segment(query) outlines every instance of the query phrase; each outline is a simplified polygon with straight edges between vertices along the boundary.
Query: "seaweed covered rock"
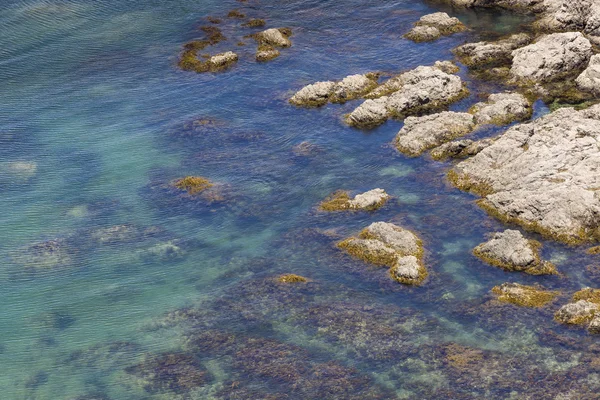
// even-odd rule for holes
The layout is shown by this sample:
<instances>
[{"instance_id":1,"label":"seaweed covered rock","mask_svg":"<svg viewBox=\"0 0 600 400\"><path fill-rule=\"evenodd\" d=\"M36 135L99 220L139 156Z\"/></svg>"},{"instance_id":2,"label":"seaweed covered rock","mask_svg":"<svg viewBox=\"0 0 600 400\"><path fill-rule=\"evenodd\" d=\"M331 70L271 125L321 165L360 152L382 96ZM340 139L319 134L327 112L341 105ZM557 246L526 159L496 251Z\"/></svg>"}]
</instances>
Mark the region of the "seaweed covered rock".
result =
<instances>
[{"instance_id":1,"label":"seaweed covered rock","mask_svg":"<svg viewBox=\"0 0 600 400\"><path fill-rule=\"evenodd\" d=\"M466 28L456 17L450 17L447 13L441 12L430 14L421 17L412 30L405 35L405 37L416 42L432 41L437 39L443 35L448 35L466 30Z\"/></svg>"},{"instance_id":2,"label":"seaweed covered rock","mask_svg":"<svg viewBox=\"0 0 600 400\"><path fill-rule=\"evenodd\" d=\"M427 271L423 264L423 253L422 242L415 234L408 230L387 222L376 222L361 231L358 237L352 237L338 243L338 247L353 256L371 264L388 266L392 277L400 283L411 284L419 284L427 277Z\"/></svg>"},{"instance_id":3,"label":"seaweed covered rock","mask_svg":"<svg viewBox=\"0 0 600 400\"><path fill-rule=\"evenodd\" d=\"M540 243L535 241L526 239L518 230L508 230L493 234L490 240L477 246L473 251L474 255L491 265L502 268L509 271L522 271L531 275L552 274L556 274L556 267L549 262L541 260L539 254Z\"/></svg>"},{"instance_id":4,"label":"seaweed covered rock","mask_svg":"<svg viewBox=\"0 0 600 400\"><path fill-rule=\"evenodd\" d=\"M489 42L485 41L465 44L458 47L453 50L460 62L472 68L478 68L505 65L509 65L512 61L513 55L513 51L519 48L530 44L532 39L528 34L523 33L519 33L497 41Z\"/></svg>"},{"instance_id":5,"label":"seaweed covered rock","mask_svg":"<svg viewBox=\"0 0 600 400\"><path fill-rule=\"evenodd\" d=\"M468 139L453 141L444 144L434 149L430 153L433 159L441 161L451 158L465 158L474 156L493 143L493 139L488 138L476 141Z\"/></svg>"},{"instance_id":6,"label":"seaweed covered rock","mask_svg":"<svg viewBox=\"0 0 600 400\"><path fill-rule=\"evenodd\" d=\"M413 70L390 79L371 91L365 97L369 99L346 116L345 120L349 125L361 128L367 128L379 125L391 117L402 119L410 115L433 111L440 109L462 98L468 93L460 77L447 73L436 67L426 67L422 66Z\"/></svg>"},{"instance_id":7,"label":"seaweed covered rock","mask_svg":"<svg viewBox=\"0 0 600 400\"><path fill-rule=\"evenodd\" d=\"M346 77L338 82L327 81L323 82L318 82L306 86L294 94L290 99L290 103L297 106L314 107L322 106L330 102L343 103L350 100L361 97L372 89L377 86L377 77L373 74L354 74Z\"/></svg>"},{"instance_id":8,"label":"seaweed covered rock","mask_svg":"<svg viewBox=\"0 0 600 400\"><path fill-rule=\"evenodd\" d=\"M226 70L238 61L238 55L231 51L217 54L213 56L207 56L208 58L204 61L200 61L198 57L198 52L201 48L195 48L186 49L182 55L178 65L182 70L189 71L193 71L198 73L213 72L218 72Z\"/></svg>"},{"instance_id":9,"label":"seaweed covered rock","mask_svg":"<svg viewBox=\"0 0 600 400\"><path fill-rule=\"evenodd\" d=\"M186 177L176 180L173 184L174 187L181 190L185 190L188 194L192 195L200 193L214 186L212 182L206 178L198 176L186 176Z\"/></svg>"},{"instance_id":10,"label":"seaweed covered rock","mask_svg":"<svg viewBox=\"0 0 600 400\"><path fill-rule=\"evenodd\" d=\"M74 250L69 245L65 239L59 238L32 244L24 248L16 250L11 253L11 261L20 266L27 269L40 270L48 270L72 266L75 260Z\"/></svg>"},{"instance_id":11,"label":"seaweed covered rock","mask_svg":"<svg viewBox=\"0 0 600 400\"><path fill-rule=\"evenodd\" d=\"M135 366L127 368L126 372L139 378L142 380L145 390L150 393L158 393L171 392L179 394L186 393L195 388L201 387L211 380L209 373L203 367L196 358L191 355L184 353L168 353L160 355L148 357L145 361Z\"/></svg>"},{"instance_id":12,"label":"seaweed covered rock","mask_svg":"<svg viewBox=\"0 0 600 400\"><path fill-rule=\"evenodd\" d=\"M208 64L209 71L214 72L223 70L228 68L232 65L238 61L238 55L231 51L226 52L218 54L210 57L207 62Z\"/></svg>"},{"instance_id":13,"label":"seaweed covered rock","mask_svg":"<svg viewBox=\"0 0 600 400\"><path fill-rule=\"evenodd\" d=\"M282 28L271 28L264 31L258 33L255 37L259 44L264 44L279 47L290 47L292 43L289 39L291 33L288 29Z\"/></svg>"},{"instance_id":14,"label":"seaweed covered rock","mask_svg":"<svg viewBox=\"0 0 600 400\"><path fill-rule=\"evenodd\" d=\"M335 192L320 204L320 209L326 211L362 210L372 211L381 208L389 200L390 196L386 193L384 189L377 188L366 192L358 194L353 198L350 198L348 192L342 191Z\"/></svg>"},{"instance_id":15,"label":"seaweed covered rock","mask_svg":"<svg viewBox=\"0 0 600 400\"><path fill-rule=\"evenodd\" d=\"M517 80L525 83L546 82L561 80L567 76L582 70L586 67L592 55L592 44L579 32L568 32L546 35L529 45L513 51L513 63L511 69L511 75Z\"/></svg>"},{"instance_id":16,"label":"seaweed covered rock","mask_svg":"<svg viewBox=\"0 0 600 400\"><path fill-rule=\"evenodd\" d=\"M532 109L530 101L519 93L497 93L489 96L487 102L477 103L469 110L475 117L477 124L486 124L505 125L515 121L522 121L531 117Z\"/></svg>"},{"instance_id":17,"label":"seaweed covered rock","mask_svg":"<svg viewBox=\"0 0 600 400\"><path fill-rule=\"evenodd\" d=\"M600 177L596 172L600 167L600 150L596 144L600 136L600 106L594 106L577 112L571 108L563 108L531 122L518 125L509 129L489 146L473 157L459 163L449 174L450 179L458 188L476 193L485 197L477 203L488 212L506 222L514 223L564 242L577 243L595 240L600 237L600 204L597 189L600 185Z\"/></svg>"},{"instance_id":18,"label":"seaweed covered rock","mask_svg":"<svg viewBox=\"0 0 600 400\"><path fill-rule=\"evenodd\" d=\"M280 275L277 279L278 282L283 283L304 283L308 282L308 279L302 276L301 276L294 274L282 274L284 275Z\"/></svg>"},{"instance_id":19,"label":"seaweed covered rock","mask_svg":"<svg viewBox=\"0 0 600 400\"><path fill-rule=\"evenodd\" d=\"M595 95L600 95L600 55L595 55L590 58L589 64L586 69L578 76L576 80L577 86L581 89L592 93Z\"/></svg>"},{"instance_id":20,"label":"seaweed covered rock","mask_svg":"<svg viewBox=\"0 0 600 400\"><path fill-rule=\"evenodd\" d=\"M516 283L505 283L501 285L496 286L492 289L492 293L497 296L498 301L510 303L520 306L527 307L541 307L546 305L558 296L558 292L549 291L539 286L529 286Z\"/></svg>"},{"instance_id":21,"label":"seaweed covered rock","mask_svg":"<svg viewBox=\"0 0 600 400\"><path fill-rule=\"evenodd\" d=\"M557 311L554 318L559 322L566 324L572 324L579 325L591 322L599 309L599 305L586 300L578 300L578 301L566 304Z\"/></svg>"},{"instance_id":22,"label":"seaweed covered rock","mask_svg":"<svg viewBox=\"0 0 600 400\"><path fill-rule=\"evenodd\" d=\"M410 156L418 156L427 150L438 146L451 140L469 133L475 129L475 119L472 114L455 112L442 112L440 113L419 117L409 117L405 119L404 125L397 135L395 141L396 148L401 152Z\"/></svg>"},{"instance_id":23,"label":"seaweed covered rock","mask_svg":"<svg viewBox=\"0 0 600 400\"><path fill-rule=\"evenodd\" d=\"M256 55L256 60L262 62L269 61L276 58L280 56L280 51L274 48L273 46L269 45L260 45L257 50Z\"/></svg>"}]
</instances>

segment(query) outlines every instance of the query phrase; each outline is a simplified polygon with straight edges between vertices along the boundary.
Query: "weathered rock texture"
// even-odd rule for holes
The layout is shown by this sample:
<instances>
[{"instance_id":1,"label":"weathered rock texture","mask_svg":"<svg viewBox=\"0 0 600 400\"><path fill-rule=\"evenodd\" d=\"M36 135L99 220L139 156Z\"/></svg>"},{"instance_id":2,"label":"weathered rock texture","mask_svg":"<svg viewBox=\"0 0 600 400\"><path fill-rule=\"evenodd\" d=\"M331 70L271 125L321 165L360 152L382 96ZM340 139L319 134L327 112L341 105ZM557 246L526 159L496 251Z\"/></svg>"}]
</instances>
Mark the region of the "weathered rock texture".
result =
<instances>
[{"instance_id":1,"label":"weathered rock texture","mask_svg":"<svg viewBox=\"0 0 600 400\"><path fill-rule=\"evenodd\" d=\"M521 47L528 45L532 39L530 35L523 33L519 33L494 42L484 42L468 43L455 48L453 51L459 60L464 64L470 67L486 67L511 64L512 60L512 52Z\"/></svg>"},{"instance_id":2,"label":"weathered rock texture","mask_svg":"<svg viewBox=\"0 0 600 400\"><path fill-rule=\"evenodd\" d=\"M531 117L532 112L531 103L522 95L518 93L499 93L490 95L487 102L478 103L471 108L470 112L475 115L475 120L477 124L487 124L504 125L516 121L522 121Z\"/></svg>"},{"instance_id":3,"label":"weathered rock texture","mask_svg":"<svg viewBox=\"0 0 600 400\"><path fill-rule=\"evenodd\" d=\"M365 210L366 211L372 211L381 208L389 200L390 196L386 193L384 189L377 188L357 195L351 199L349 193L344 191L339 191L333 194L320 204L320 208L325 211Z\"/></svg>"},{"instance_id":4,"label":"weathered rock texture","mask_svg":"<svg viewBox=\"0 0 600 400\"><path fill-rule=\"evenodd\" d=\"M347 122L350 126L365 128L376 126L384 122L391 117L402 119L410 115L441 109L469 94L459 77L443 71L448 65L440 63L433 67L422 66L410 71L391 78L364 96L369 99L345 117Z\"/></svg>"},{"instance_id":5,"label":"weathered rock texture","mask_svg":"<svg viewBox=\"0 0 600 400\"><path fill-rule=\"evenodd\" d=\"M595 55L591 57L591 58L589 63L587 67L579 76L576 80L577 86L581 89L592 93L598 97L600 94L600 55Z\"/></svg>"},{"instance_id":6,"label":"weathered rock texture","mask_svg":"<svg viewBox=\"0 0 600 400\"><path fill-rule=\"evenodd\" d=\"M477 246L473 251L474 255L491 265L499 267L509 271L522 271L526 273L534 275L549 274L555 274L556 270L555 266L549 262L541 260L539 253L541 244L535 241L526 239L518 230L507 230L506 231L493 234L490 240Z\"/></svg>"},{"instance_id":7,"label":"weathered rock texture","mask_svg":"<svg viewBox=\"0 0 600 400\"><path fill-rule=\"evenodd\" d=\"M477 203L493 215L506 222L514 223L564 242L575 243L597 240L600 236L600 176L600 151L598 147L600 136L600 104L577 112L571 108L563 108L541 118L511 128L488 147L473 157L458 164L449 174L449 178L458 187L485 197Z\"/></svg>"},{"instance_id":8,"label":"weathered rock texture","mask_svg":"<svg viewBox=\"0 0 600 400\"><path fill-rule=\"evenodd\" d=\"M516 283L504 283L504 284L497 286L492 289L492 293L497 296L497 300L525 307L540 307L544 306L553 300L560 293L552 291L549 291L539 286L529 286Z\"/></svg>"},{"instance_id":9,"label":"weathered rock texture","mask_svg":"<svg viewBox=\"0 0 600 400\"><path fill-rule=\"evenodd\" d=\"M409 117L405 119L404 125L396 137L396 146L399 151L410 156L418 156L427 150L438 146L451 140L471 132L475 127L475 119L473 115L468 113L445 112L419 117Z\"/></svg>"},{"instance_id":10,"label":"weathered rock texture","mask_svg":"<svg viewBox=\"0 0 600 400\"><path fill-rule=\"evenodd\" d=\"M442 12L436 12L438 13L429 14L422 17L420 19L412 30L405 35L405 37L416 42L434 41L443 35L448 35L466 30L466 27L457 18L451 17L446 13Z\"/></svg>"},{"instance_id":11,"label":"weathered rock texture","mask_svg":"<svg viewBox=\"0 0 600 400\"><path fill-rule=\"evenodd\" d=\"M316 107L324 105L330 102L342 103L352 99L361 97L377 86L377 77L373 74L366 74L362 75L359 74L355 75L351 75L338 82L327 81L314 83L306 86L293 95L290 100L290 103L298 106L311 107Z\"/></svg>"},{"instance_id":12,"label":"weathered rock texture","mask_svg":"<svg viewBox=\"0 0 600 400\"><path fill-rule=\"evenodd\" d=\"M513 63L511 69L511 74L516 80L528 83L558 81L586 67L592 55L592 44L580 32L567 32L545 35L534 43L513 51Z\"/></svg>"},{"instance_id":13,"label":"weathered rock texture","mask_svg":"<svg viewBox=\"0 0 600 400\"><path fill-rule=\"evenodd\" d=\"M279 47L291 47L291 42L289 39L289 34L286 34L287 30L279 28L271 28L256 34L256 39L259 43Z\"/></svg>"},{"instance_id":14,"label":"weathered rock texture","mask_svg":"<svg viewBox=\"0 0 600 400\"><path fill-rule=\"evenodd\" d=\"M555 320L561 323L568 324L581 325L588 324L588 331L591 333L600 333L600 289L584 288L573 295L571 302L561 307L555 314Z\"/></svg>"},{"instance_id":15,"label":"weathered rock texture","mask_svg":"<svg viewBox=\"0 0 600 400\"><path fill-rule=\"evenodd\" d=\"M390 273L393 279L405 284L420 284L426 277L428 273L423 263L423 253L422 242L414 233L393 224L384 222L375 222L363 230L358 237L351 237L339 243L338 247L346 251L351 255L371 264L386 266L390 267Z\"/></svg>"},{"instance_id":16,"label":"weathered rock texture","mask_svg":"<svg viewBox=\"0 0 600 400\"><path fill-rule=\"evenodd\" d=\"M451 158L465 158L474 156L493 143L493 139L484 139L476 141L468 139L458 140L446 143L434 149L430 153L433 159L441 161Z\"/></svg>"}]
</instances>

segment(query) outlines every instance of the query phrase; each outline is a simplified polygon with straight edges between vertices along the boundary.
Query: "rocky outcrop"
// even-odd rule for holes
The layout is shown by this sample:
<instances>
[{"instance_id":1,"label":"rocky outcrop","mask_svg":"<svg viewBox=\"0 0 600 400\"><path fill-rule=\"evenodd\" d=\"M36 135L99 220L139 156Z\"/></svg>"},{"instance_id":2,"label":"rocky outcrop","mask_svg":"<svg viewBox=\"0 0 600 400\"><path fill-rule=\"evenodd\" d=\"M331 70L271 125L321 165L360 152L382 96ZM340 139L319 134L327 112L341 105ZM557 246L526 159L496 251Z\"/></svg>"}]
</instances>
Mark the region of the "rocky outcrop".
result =
<instances>
[{"instance_id":1,"label":"rocky outcrop","mask_svg":"<svg viewBox=\"0 0 600 400\"><path fill-rule=\"evenodd\" d=\"M466 30L466 26L459 21L458 18L450 17L447 13L441 12L430 14L421 17L412 30L405 35L405 37L416 42L434 41L443 35L448 35Z\"/></svg>"},{"instance_id":2,"label":"rocky outcrop","mask_svg":"<svg viewBox=\"0 0 600 400\"><path fill-rule=\"evenodd\" d=\"M519 33L494 42L485 42L468 43L458 47L453 50L460 62L470 67L486 67L502 65L509 65L512 61L512 52L519 48L530 44L532 39L530 35L523 33Z\"/></svg>"},{"instance_id":3,"label":"rocky outcrop","mask_svg":"<svg viewBox=\"0 0 600 400\"><path fill-rule=\"evenodd\" d=\"M207 60L208 65L208 69L213 72L225 69L229 67L238 61L238 55L233 52L229 51L227 52L218 54L211 57Z\"/></svg>"},{"instance_id":4,"label":"rocky outcrop","mask_svg":"<svg viewBox=\"0 0 600 400\"><path fill-rule=\"evenodd\" d=\"M440 161L446 160L449 158L465 158L473 156L477 154L489 146L493 143L493 139L484 139L476 141L468 139L458 140L446 143L432 150L430 153L433 159Z\"/></svg>"},{"instance_id":5,"label":"rocky outcrop","mask_svg":"<svg viewBox=\"0 0 600 400\"><path fill-rule=\"evenodd\" d=\"M358 237L352 237L338 243L338 247L344 250L351 255L364 261L376 265L390 266L390 273L393 279L405 284L419 284L427 277L427 271L423 263L423 253L422 242L415 234L408 230L387 222L375 222L363 230Z\"/></svg>"},{"instance_id":6,"label":"rocky outcrop","mask_svg":"<svg viewBox=\"0 0 600 400\"><path fill-rule=\"evenodd\" d=\"M513 63L510 71L513 78L524 83L549 82L561 80L567 76L578 72L586 67L592 55L592 44L579 32L568 32L546 35L542 37L534 43L513 51Z\"/></svg>"},{"instance_id":7,"label":"rocky outcrop","mask_svg":"<svg viewBox=\"0 0 600 400\"><path fill-rule=\"evenodd\" d=\"M261 44L269 45L279 47L290 47L292 43L289 39L291 32L284 28L271 28L264 31L257 33L255 37L257 41Z\"/></svg>"},{"instance_id":8,"label":"rocky outcrop","mask_svg":"<svg viewBox=\"0 0 600 400\"><path fill-rule=\"evenodd\" d=\"M445 143L474 131L478 125L491 124L503 125L518 120L523 120L530 117L532 111L530 102L522 95L517 93L501 93L489 95L487 102L478 103L470 109L469 113L449 112L443 112L420 117L409 117L405 119L404 125L396 137L395 144L399 151L409 156L418 156L427 150L437 147ZM439 158L443 158L446 151L450 152L451 148L445 148L437 152ZM466 151L475 153L481 150L474 146ZM466 146L460 146L451 151L460 153Z\"/></svg>"},{"instance_id":9,"label":"rocky outcrop","mask_svg":"<svg viewBox=\"0 0 600 400\"><path fill-rule=\"evenodd\" d=\"M338 82L327 81L323 82L319 82L306 86L294 94L290 99L290 103L297 106L312 107L316 107L324 105L330 102L342 103L362 96L370 91L377 86L377 77L373 74L365 74L363 75L358 74L351 75Z\"/></svg>"},{"instance_id":10,"label":"rocky outcrop","mask_svg":"<svg viewBox=\"0 0 600 400\"><path fill-rule=\"evenodd\" d=\"M590 61L587 67L579 76L576 80L577 86L581 89L592 93L597 96L600 96L600 55L595 55L590 58Z\"/></svg>"},{"instance_id":11,"label":"rocky outcrop","mask_svg":"<svg viewBox=\"0 0 600 400\"><path fill-rule=\"evenodd\" d=\"M353 198L345 191L337 191L320 204L320 209L326 211L334 211L357 210L372 211L381 208L389 200L390 196L386 193L384 189L377 188L357 195Z\"/></svg>"},{"instance_id":12,"label":"rocky outcrop","mask_svg":"<svg viewBox=\"0 0 600 400\"><path fill-rule=\"evenodd\" d=\"M475 127L475 119L473 115L468 113L446 112L439 113L420 117L409 117L405 119L404 125L396 137L395 144L398 150L403 153L410 156L418 156L427 150L438 146L451 140L471 132Z\"/></svg>"},{"instance_id":13,"label":"rocky outcrop","mask_svg":"<svg viewBox=\"0 0 600 400\"><path fill-rule=\"evenodd\" d=\"M516 93L500 93L490 95L487 102L478 103L469 110L475 117L476 123L480 125L486 124L505 125L515 121L522 121L530 118L532 113L531 103L522 94Z\"/></svg>"},{"instance_id":14,"label":"rocky outcrop","mask_svg":"<svg viewBox=\"0 0 600 400\"><path fill-rule=\"evenodd\" d=\"M561 307L555 314L555 320L561 323L576 325L583 325L588 324L588 331L591 333L600 333L600 289L584 288L573 295L571 302Z\"/></svg>"},{"instance_id":15,"label":"rocky outcrop","mask_svg":"<svg viewBox=\"0 0 600 400\"><path fill-rule=\"evenodd\" d=\"M280 56L280 51L274 48L273 46L269 45L260 45L257 50L256 55L256 60L262 62L269 61L276 58Z\"/></svg>"},{"instance_id":16,"label":"rocky outcrop","mask_svg":"<svg viewBox=\"0 0 600 400\"><path fill-rule=\"evenodd\" d=\"M521 271L532 275L551 274L556 274L556 267L549 262L541 260L539 253L541 244L535 241L526 239L518 230L507 230L506 231L493 234L490 240L477 246L473 251L474 255L491 265L502 268L509 271Z\"/></svg>"},{"instance_id":17,"label":"rocky outcrop","mask_svg":"<svg viewBox=\"0 0 600 400\"><path fill-rule=\"evenodd\" d=\"M389 79L366 95L368 100L346 116L346 121L349 125L362 128L367 128L379 125L391 117L402 119L410 115L432 111L443 108L469 94L459 77L445 72L439 67L427 67L421 66L411 71Z\"/></svg>"},{"instance_id":18,"label":"rocky outcrop","mask_svg":"<svg viewBox=\"0 0 600 400\"><path fill-rule=\"evenodd\" d=\"M578 243L600 239L600 196L597 191L600 186L600 151L597 144L600 139L600 104L577 112L571 108L563 108L529 123L521 124L511 128L480 153L458 164L449 174L449 178L458 187L485 197L477 203L493 215L506 222L519 224L527 228L567 243Z\"/></svg>"},{"instance_id":19,"label":"rocky outcrop","mask_svg":"<svg viewBox=\"0 0 600 400\"><path fill-rule=\"evenodd\" d=\"M498 301L514 304L519 306L536 308L544 306L556 298L559 292L549 291L539 286L529 286L516 283L505 283L501 285L496 286L492 289L492 293L496 296Z\"/></svg>"}]
</instances>

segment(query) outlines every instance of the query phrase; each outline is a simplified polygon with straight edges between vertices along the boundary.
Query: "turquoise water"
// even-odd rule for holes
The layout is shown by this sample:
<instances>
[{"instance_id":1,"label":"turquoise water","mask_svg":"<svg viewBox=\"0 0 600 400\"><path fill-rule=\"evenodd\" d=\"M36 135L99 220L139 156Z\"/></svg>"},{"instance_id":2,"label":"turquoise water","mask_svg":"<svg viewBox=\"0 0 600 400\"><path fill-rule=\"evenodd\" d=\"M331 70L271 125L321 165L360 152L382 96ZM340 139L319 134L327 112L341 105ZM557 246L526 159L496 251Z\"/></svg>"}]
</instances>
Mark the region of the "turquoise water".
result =
<instances>
[{"instance_id":1,"label":"turquoise water","mask_svg":"<svg viewBox=\"0 0 600 400\"><path fill-rule=\"evenodd\" d=\"M416 1L249 1L244 3L209 1L4 1L0 8L0 233L0 305L0 388L3 399L75 399L448 398L514 398L574 393L581 399L598 389L593 342L583 330L558 327L552 320L552 310L535 311L485 305L490 287L506 281L536 282L568 292L594 283L583 268L594 261L581 250L544 242L544 256L555 261L564 277L533 277L506 273L481 263L469 253L490 232L505 228L476 207L473 197L453 189L444 178L450 164L402 157L389 145L402 124L395 120L367 133L346 127L340 120L357 102L309 110L289 106L286 99L303 84L369 71L397 72L451 57L450 48L484 34L513 32L526 18L484 11L457 15L473 30L419 46L401 38L417 18L438 8ZM337 252L334 242L377 220L394 221L419 233L424 239L430 278L422 288L403 287L391 281L383 269L368 267ZM223 17L221 28L228 39L210 51L235 50L242 58L232 70L219 74L182 73L175 67L182 44L201 35L206 16ZM254 44L242 36L255 32L224 16L235 7L251 17L265 18L269 27L289 26L294 30L293 46L267 65L253 62ZM378 213L322 214L315 209L318 202L336 189L361 190L384 187L395 199ZM155 365L139 363L166 352L192 357L206 382L184 390ZM179 196L165 187L174 179L186 175L205 175L222 186L224 201L208 203ZM462 69L473 95L451 108L462 111L478 100L478 94L501 89L472 79ZM290 271L312 279L308 285L281 287L272 278ZM307 140L317 148L309 156L294 154L293 147ZM56 246L52 257L35 257L39 242ZM451 352L474 355L459 367L448 363ZM215 123L192 131L189 123L205 117ZM219 335L236 335L232 342L218 343ZM536 116L548 112L538 103ZM497 129L477 133L481 136L494 134ZM118 236L105 230L117 226Z\"/></svg>"}]
</instances>

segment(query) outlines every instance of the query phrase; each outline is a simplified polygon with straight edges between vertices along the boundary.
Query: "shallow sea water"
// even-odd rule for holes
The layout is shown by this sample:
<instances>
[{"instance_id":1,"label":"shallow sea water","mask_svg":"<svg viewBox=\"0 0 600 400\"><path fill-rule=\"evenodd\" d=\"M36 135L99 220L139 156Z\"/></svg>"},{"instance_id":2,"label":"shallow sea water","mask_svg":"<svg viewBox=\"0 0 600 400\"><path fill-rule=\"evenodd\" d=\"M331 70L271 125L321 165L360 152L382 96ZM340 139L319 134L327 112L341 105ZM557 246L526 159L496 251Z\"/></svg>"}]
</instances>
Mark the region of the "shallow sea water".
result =
<instances>
[{"instance_id":1,"label":"shallow sea water","mask_svg":"<svg viewBox=\"0 0 600 400\"><path fill-rule=\"evenodd\" d=\"M584 268L595 261L582 250L544 241L544 256L554 261L564 276L540 278L502 272L475 259L470 252L490 232L506 228L475 206L474 197L452 188L444 177L451 163L437 163L426 157L410 159L398 154L390 144L403 123L393 120L368 133L347 127L340 121L358 102L307 110L288 105L289 95L307 83L371 71L398 72L452 57L450 49L465 41L516 31L527 17L488 11L454 13L472 30L428 44L414 44L401 37L420 16L441 8L421 1L185 1L4 1L0 7L0 252L0 390L2 399L65 399L494 398L554 398L559 394L581 398L599 388L594 343L582 329L565 329L552 321L552 311L576 289L593 284ZM394 221L422 235L430 277L421 288L404 287L390 280L385 269L370 267L338 253L335 242L378 220ZM208 15L224 19L220 26L228 40L208 51L238 51L241 62L223 74L198 74L179 71L175 65L183 43L200 37ZM490 288L506 281L542 284L565 292L551 310L534 311L488 305ZM291 26L293 46L271 63L254 63L255 44L242 36L257 31L224 16L236 7L250 17L265 18L269 27ZM323 214L315 206L335 189L362 191L377 187L385 188L395 199L376 213ZM164 185L184 175L203 175L222 185L225 201L209 204L176 195ZM30 245L51 240L58 244L54 267L26 269ZM166 352L193 359L194 374L143 361ZM451 108L464 111L485 93L503 89L471 78L461 69L473 95ZM298 286L280 286L272 279L283 272L307 276L312 282ZM294 154L293 147L307 140L319 149L308 156ZM189 130L189 122L204 118L216 121L205 129ZM159 253L156 247L174 244L182 251ZM115 226L124 234L108 237L105 229ZM536 104L536 117L548 112L543 104ZM501 132L495 129L478 132L479 137Z\"/></svg>"}]
</instances>

